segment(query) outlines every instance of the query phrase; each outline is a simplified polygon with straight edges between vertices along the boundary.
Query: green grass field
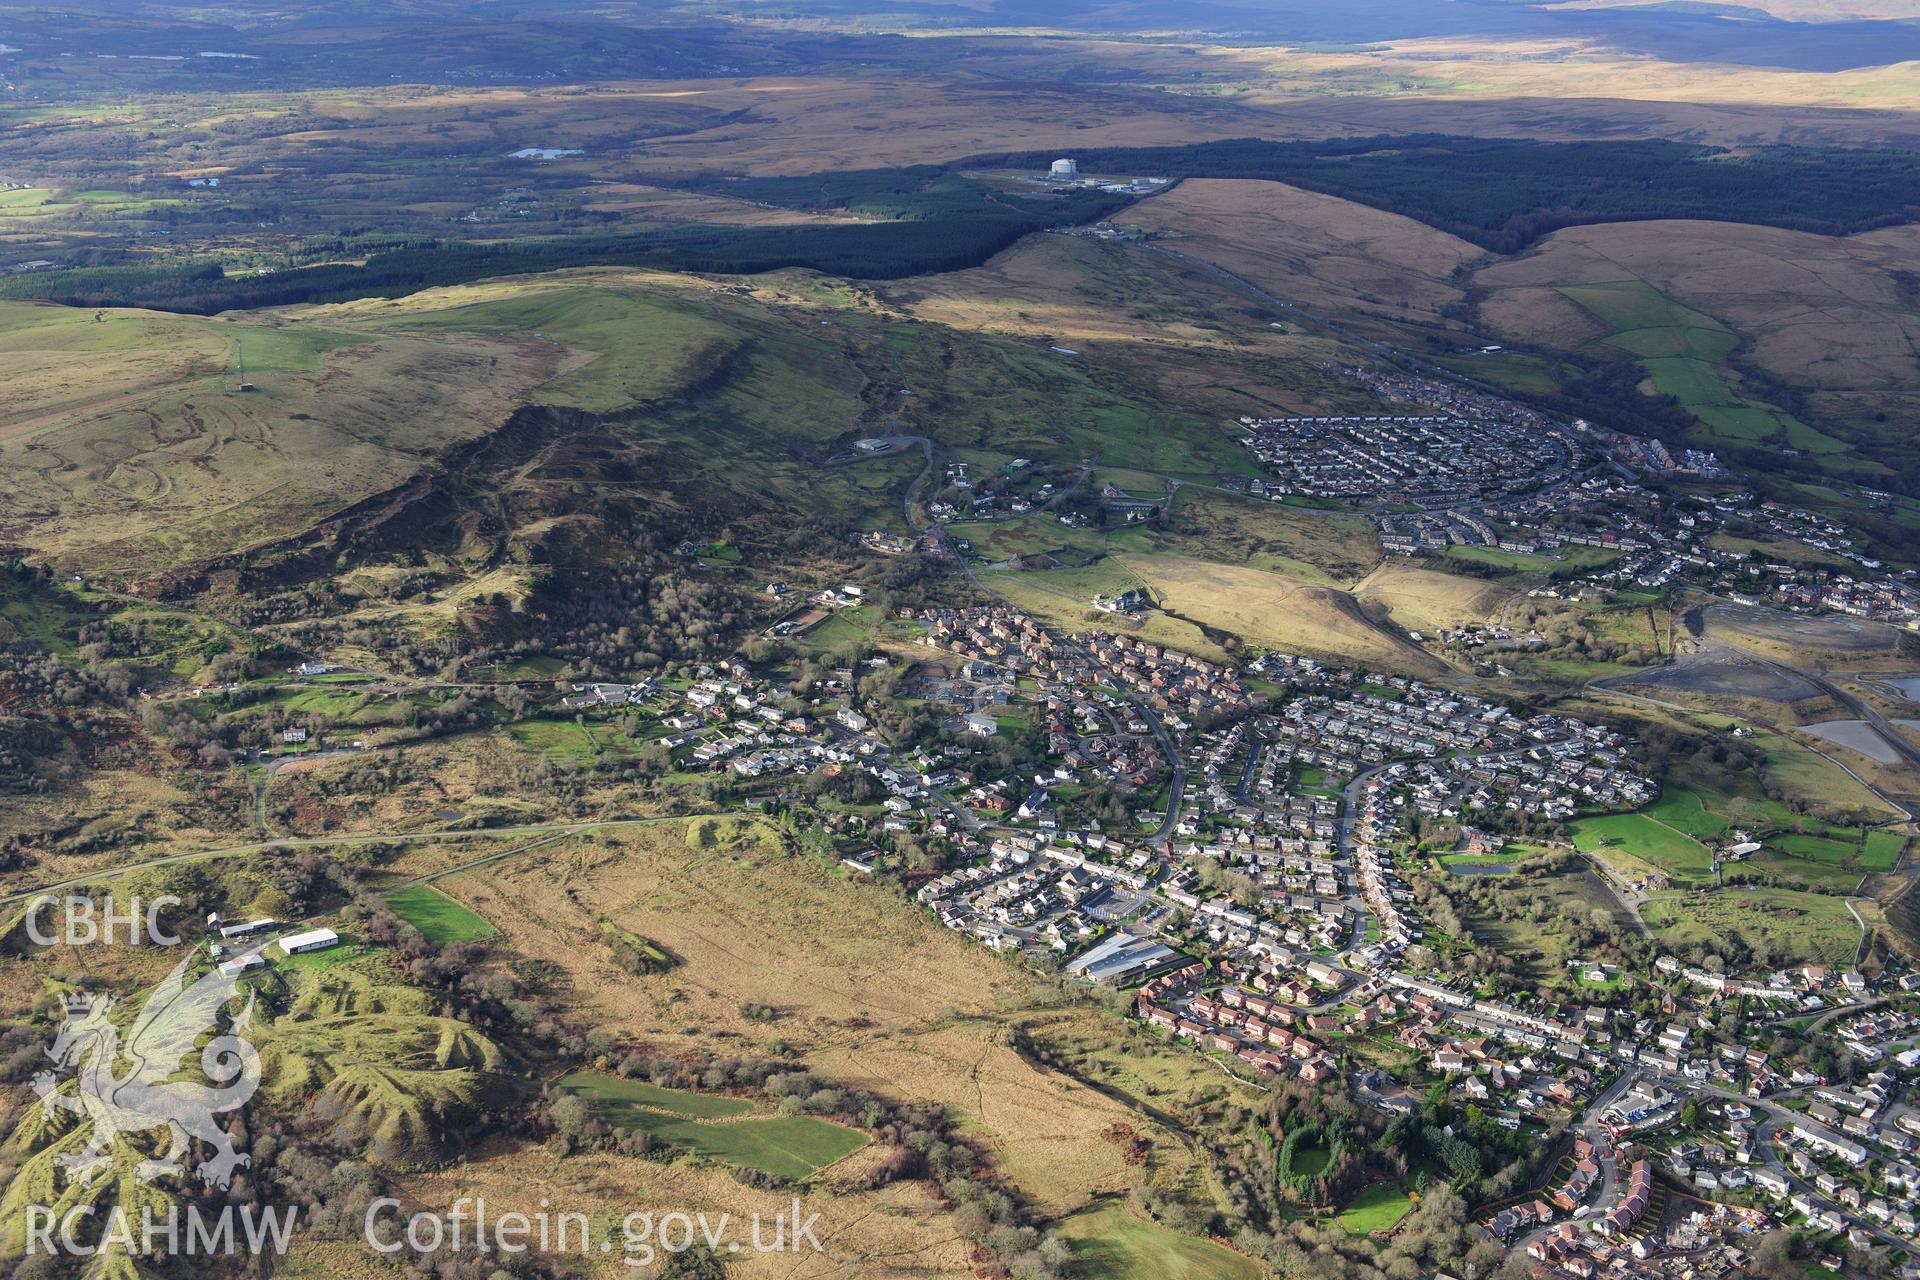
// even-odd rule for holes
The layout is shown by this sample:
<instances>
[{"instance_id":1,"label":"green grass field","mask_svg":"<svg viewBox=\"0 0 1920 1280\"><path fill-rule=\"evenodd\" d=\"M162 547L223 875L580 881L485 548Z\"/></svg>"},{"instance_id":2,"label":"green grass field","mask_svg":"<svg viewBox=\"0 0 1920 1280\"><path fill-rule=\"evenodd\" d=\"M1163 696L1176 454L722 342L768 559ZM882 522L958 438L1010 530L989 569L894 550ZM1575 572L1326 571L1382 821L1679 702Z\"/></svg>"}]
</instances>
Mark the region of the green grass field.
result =
<instances>
[{"instance_id":1,"label":"green grass field","mask_svg":"<svg viewBox=\"0 0 1920 1280\"><path fill-rule=\"evenodd\" d=\"M1104 539L1098 531L1065 526L1052 516L1029 515L1005 520L956 523L949 526L949 536L968 542L972 554L997 563L1013 557L1068 550L1096 554L1104 548Z\"/></svg>"},{"instance_id":2,"label":"green grass field","mask_svg":"<svg viewBox=\"0 0 1920 1280\"><path fill-rule=\"evenodd\" d=\"M1561 286L1558 291L1615 331L1608 341L1641 355L1686 354L1708 359L1722 359L1736 346L1736 337L1719 321L1674 302L1643 281L1636 279L1590 284Z\"/></svg>"},{"instance_id":3,"label":"green grass field","mask_svg":"<svg viewBox=\"0 0 1920 1280\"><path fill-rule=\"evenodd\" d=\"M43 651L56 654L70 653L77 646L80 629L93 620L93 614L70 593L51 583L22 581L9 574L0 573L0 640L18 638Z\"/></svg>"},{"instance_id":4,"label":"green grass field","mask_svg":"<svg viewBox=\"0 0 1920 1280\"><path fill-rule=\"evenodd\" d=\"M1902 832L1883 830L1872 830L1866 834L1862 849L1857 859L1860 866L1871 871L1884 871L1892 869L1896 865L1908 839Z\"/></svg>"},{"instance_id":5,"label":"green grass field","mask_svg":"<svg viewBox=\"0 0 1920 1280\"><path fill-rule=\"evenodd\" d=\"M1679 304L1640 279L1560 286L1558 291L1613 330L1602 342L1634 355L1657 392L1674 398L1703 424L1705 440L1752 445L1774 443L1821 455L1846 454L1851 446L1814 429L1791 414L1738 391L1724 367L1738 346L1739 337L1717 319Z\"/></svg>"},{"instance_id":6,"label":"green grass field","mask_svg":"<svg viewBox=\"0 0 1920 1280\"><path fill-rule=\"evenodd\" d=\"M615 726L604 722L587 721L582 723L559 719L531 719L517 722L506 727L508 735L522 745L557 763L591 764L603 755L623 756L632 754L638 746Z\"/></svg>"},{"instance_id":7,"label":"green grass field","mask_svg":"<svg viewBox=\"0 0 1920 1280\"><path fill-rule=\"evenodd\" d=\"M662 1142L700 1156L800 1181L867 1145L868 1137L859 1131L811 1116L774 1114L748 1102L745 1111L711 1110L712 1103L738 1101L690 1094L672 1102L676 1110L665 1110L656 1096L634 1092L633 1083L589 1072L577 1072L561 1080L562 1086L585 1097L608 1122L622 1128L645 1131Z\"/></svg>"},{"instance_id":8,"label":"green grass field","mask_svg":"<svg viewBox=\"0 0 1920 1280\"><path fill-rule=\"evenodd\" d=\"M1855 860L1860 852L1857 844L1815 835L1788 834L1771 837L1770 845L1792 856L1817 862L1837 865Z\"/></svg>"},{"instance_id":9,"label":"green grass field","mask_svg":"<svg viewBox=\"0 0 1920 1280\"><path fill-rule=\"evenodd\" d=\"M323 716L332 720L346 720L364 707L368 700L365 695L347 690L309 689L281 689L255 706L272 706L302 714Z\"/></svg>"},{"instance_id":10,"label":"green grass field","mask_svg":"<svg viewBox=\"0 0 1920 1280\"><path fill-rule=\"evenodd\" d=\"M1635 857L1660 867L1677 879L1700 880L1707 878L1712 858L1708 850L1695 839L1643 813L1603 815L1576 820L1571 826L1575 846L1583 852L1605 853L1608 848L1618 848Z\"/></svg>"},{"instance_id":11,"label":"green grass field","mask_svg":"<svg viewBox=\"0 0 1920 1280\"><path fill-rule=\"evenodd\" d=\"M1667 781L1658 800L1637 813L1582 818L1572 825L1576 848L1604 856L1613 850L1662 869L1683 883L1705 883L1711 856L1702 841L1730 841L1736 828L1759 834L1764 847L1748 864L1780 878L1814 888L1851 890L1863 873L1888 870L1895 864L1906 840L1899 832L1828 822L1799 813L1761 791L1755 782L1695 777L1693 781Z\"/></svg>"},{"instance_id":12,"label":"green grass field","mask_svg":"<svg viewBox=\"0 0 1920 1280\"><path fill-rule=\"evenodd\" d=\"M429 940L442 943L476 941L495 936L498 931L482 917L429 885L414 885L387 894L386 902L396 915L415 927Z\"/></svg>"},{"instance_id":13,"label":"green grass field","mask_svg":"<svg viewBox=\"0 0 1920 1280\"><path fill-rule=\"evenodd\" d=\"M1708 809L1708 797L1700 791L1686 786L1665 787L1658 801L1642 811L1662 823L1696 839L1715 839L1725 837L1730 826L1726 819Z\"/></svg>"},{"instance_id":14,"label":"green grass field","mask_svg":"<svg viewBox=\"0 0 1920 1280\"><path fill-rule=\"evenodd\" d=\"M1859 886L1863 871L1857 867L1818 862L1763 848L1742 865L1767 873L1781 883L1834 892L1851 893Z\"/></svg>"},{"instance_id":15,"label":"green grass field","mask_svg":"<svg viewBox=\"0 0 1920 1280\"><path fill-rule=\"evenodd\" d=\"M1402 1187L1393 1183L1379 1183L1366 1188L1335 1218L1338 1225L1349 1234L1364 1235L1372 1232L1390 1230L1413 1208L1411 1199Z\"/></svg>"},{"instance_id":16,"label":"green grass field","mask_svg":"<svg viewBox=\"0 0 1920 1280\"><path fill-rule=\"evenodd\" d=\"M1121 1203L1111 1203L1078 1211L1061 1220L1055 1228L1074 1250L1074 1276L1106 1280L1253 1280L1268 1273L1263 1265L1207 1240L1185 1235L1150 1220L1136 1216Z\"/></svg>"},{"instance_id":17,"label":"green grass field","mask_svg":"<svg viewBox=\"0 0 1920 1280\"><path fill-rule=\"evenodd\" d=\"M1330 781L1324 769L1309 767L1296 770L1292 786L1295 792L1324 796L1338 795L1339 790L1338 784Z\"/></svg>"},{"instance_id":18,"label":"green grass field","mask_svg":"<svg viewBox=\"0 0 1920 1280\"><path fill-rule=\"evenodd\" d=\"M697 1119L710 1119L750 1115L760 1109L750 1100L662 1087L643 1081L619 1078L589 1071L577 1071L558 1081L561 1087L589 1092L595 1099L611 1105L627 1104Z\"/></svg>"},{"instance_id":19,"label":"green grass field","mask_svg":"<svg viewBox=\"0 0 1920 1280\"><path fill-rule=\"evenodd\" d=\"M804 635L798 643L800 648L812 653L824 653L851 644L863 644L870 640L876 627L883 619L875 609L862 605L836 611Z\"/></svg>"},{"instance_id":20,"label":"green grass field","mask_svg":"<svg viewBox=\"0 0 1920 1280\"><path fill-rule=\"evenodd\" d=\"M1331 1162L1332 1152L1323 1144L1316 1143L1294 1150L1291 1167L1293 1172L1312 1177L1324 1172Z\"/></svg>"}]
</instances>

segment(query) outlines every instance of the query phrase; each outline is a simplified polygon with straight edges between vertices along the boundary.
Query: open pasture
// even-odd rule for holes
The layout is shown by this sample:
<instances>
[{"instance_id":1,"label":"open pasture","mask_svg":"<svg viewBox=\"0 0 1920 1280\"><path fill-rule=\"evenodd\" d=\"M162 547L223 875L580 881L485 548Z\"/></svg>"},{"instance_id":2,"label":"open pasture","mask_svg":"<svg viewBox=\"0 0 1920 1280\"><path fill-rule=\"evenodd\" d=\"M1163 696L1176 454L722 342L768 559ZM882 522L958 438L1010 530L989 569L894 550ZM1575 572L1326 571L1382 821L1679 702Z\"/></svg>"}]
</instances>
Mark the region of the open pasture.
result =
<instances>
[{"instance_id":1,"label":"open pasture","mask_svg":"<svg viewBox=\"0 0 1920 1280\"><path fill-rule=\"evenodd\" d=\"M1885 416L1910 408L1903 390L1920 378L1914 343L1920 332L1920 306L1900 276L1920 239L1910 225L1842 237L1731 223L1675 220L1600 225L1559 230L1524 255L1487 265L1474 278L1486 292L1481 317L1513 339L1574 352L1597 342L1638 356L1658 390L1678 397L1716 436L1730 443L1774 443L1814 454L1822 466L1862 478L1904 446ZM1813 426L1745 388L1726 364L1739 342L1740 359L1808 393Z\"/></svg>"}]
</instances>

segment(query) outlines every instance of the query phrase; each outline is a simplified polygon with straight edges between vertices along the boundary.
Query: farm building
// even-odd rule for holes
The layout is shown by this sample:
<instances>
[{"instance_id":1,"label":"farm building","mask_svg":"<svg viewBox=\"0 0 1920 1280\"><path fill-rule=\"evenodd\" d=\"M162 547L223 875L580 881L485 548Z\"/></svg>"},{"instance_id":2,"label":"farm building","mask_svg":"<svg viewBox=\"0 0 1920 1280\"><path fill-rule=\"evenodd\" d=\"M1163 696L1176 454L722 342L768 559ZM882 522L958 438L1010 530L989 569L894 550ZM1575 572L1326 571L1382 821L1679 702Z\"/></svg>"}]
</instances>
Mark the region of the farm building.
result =
<instances>
[{"instance_id":1,"label":"farm building","mask_svg":"<svg viewBox=\"0 0 1920 1280\"><path fill-rule=\"evenodd\" d=\"M224 974L236 976L252 970L265 967L266 962L263 956L254 950L221 961L218 966L219 971Z\"/></svg>"},{"instance_id":2,"label":"farm building","mask_svg":"<svg viewBox=\"0 0 1920 1280\"><path fill-rule=\"evenodd\" d=\"M290 956L307 952L322 950L337 945L340 940L337 934L331 929L320 928L286 936L280 939L278 944L286 955Z\"/></svg>"}]
</instances>

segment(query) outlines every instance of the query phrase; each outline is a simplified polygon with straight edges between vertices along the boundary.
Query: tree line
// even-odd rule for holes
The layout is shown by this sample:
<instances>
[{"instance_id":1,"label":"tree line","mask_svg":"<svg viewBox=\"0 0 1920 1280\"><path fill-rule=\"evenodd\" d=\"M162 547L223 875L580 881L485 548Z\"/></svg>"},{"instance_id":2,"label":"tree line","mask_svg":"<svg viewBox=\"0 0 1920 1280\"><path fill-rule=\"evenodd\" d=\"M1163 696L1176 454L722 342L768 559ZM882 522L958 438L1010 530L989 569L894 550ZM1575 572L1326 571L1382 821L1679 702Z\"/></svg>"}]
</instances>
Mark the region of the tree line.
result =
<instances>
[{"instance_id":1,"label":"tree line","mask_svg":"<svg viewBox=\"0 0 1920 1280\"><path fill-rule=\"evenodd\" d=\"M484 244L432 239L372 254L362 263L330 263L284 271L231 274L211 258L161 266L115 264L31 273L0 280L0 297L45 300L78 307L127 306L193 314L375 297L387 298L494 277L593 266L627 266L722 274L748 274L803 267L847 278L886 279L959 270L980 265L1027 234L1061 223L1101 216L1122 202L1114 198L1080 199L1060 205L1017 204L953 191L949 185L930 201L895 202L892 220L856 225L753 227L695 225L664 228L643 234L533 239Z\"/></svg>"},{"instance_id":2,"label":"tree line","mask_svg":"<svg viewBox=\"0 0 1920 1280\"><path fill-rule=\"evenodd\" d=\"M1100 148L1075 152L1082 169L1095 172L1280 181L1411 217L1498 253L1513 253L1557 229L1590 223L1680 218L1756 223L1825 234L1843 234L1910 221L1920 212L1920 167L1910 151L1773 145L1742 151L1657 140L1561 142L1419 134L1285 143L1246 137L1184 146ZM1043 168L1052 153L1026 152L971 157L954 167Z\"/></svg>"}]
</instances>

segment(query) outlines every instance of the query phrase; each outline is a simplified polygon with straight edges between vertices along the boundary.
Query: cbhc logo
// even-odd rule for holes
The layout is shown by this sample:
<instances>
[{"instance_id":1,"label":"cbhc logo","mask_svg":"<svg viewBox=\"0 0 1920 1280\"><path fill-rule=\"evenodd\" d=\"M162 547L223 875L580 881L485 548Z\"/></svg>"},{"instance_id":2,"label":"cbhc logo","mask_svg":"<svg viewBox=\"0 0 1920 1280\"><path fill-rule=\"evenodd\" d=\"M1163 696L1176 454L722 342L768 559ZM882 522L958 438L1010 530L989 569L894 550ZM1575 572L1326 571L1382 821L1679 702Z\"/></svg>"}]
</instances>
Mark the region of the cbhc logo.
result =
<instances>
[{"instance_id":1,"label":"cbhc logo","mask_svg":"<svg viewBox=\"0 0 1920 1280\"><path fill-rule=\"evenodd\" d=\"M111 944L118 940L135 947L146 945L171 946L181 944L182 938L163 929L158 917L163 909L180 905L183 899L167 894L145 901L134 897L124 911L117 910L111 898L99 905L86 896L75 894L62 898L46 893L32 901L25 920L27 936L40 946ZM62 928L51 934L43 927L43 915L49 907L62 908L58 918Z\"/></svg>"}]
</instances>

